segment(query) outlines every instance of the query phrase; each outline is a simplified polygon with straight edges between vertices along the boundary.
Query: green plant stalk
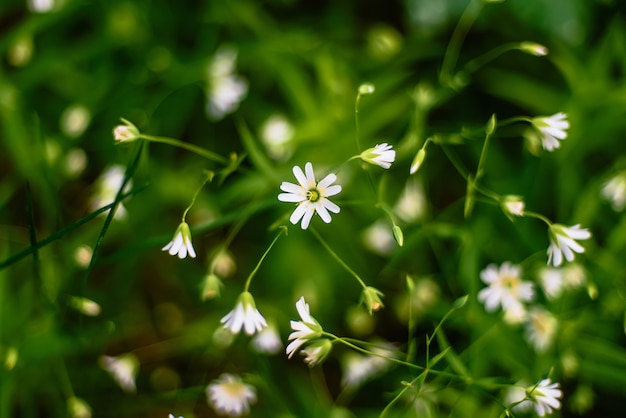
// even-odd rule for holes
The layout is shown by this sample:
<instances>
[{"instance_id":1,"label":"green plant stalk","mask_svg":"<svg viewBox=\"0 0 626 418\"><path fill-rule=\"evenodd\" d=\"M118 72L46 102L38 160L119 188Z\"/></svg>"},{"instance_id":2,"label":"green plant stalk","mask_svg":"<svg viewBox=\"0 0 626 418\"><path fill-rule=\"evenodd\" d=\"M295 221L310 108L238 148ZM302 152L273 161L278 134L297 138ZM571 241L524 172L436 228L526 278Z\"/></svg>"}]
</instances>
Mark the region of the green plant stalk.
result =
<instances>
[{"instance_id":1,"label":"green plant stalk","mask_svg":"<svg viewBox=\"0 0 626 418\"><path fill-rule=\"evenodd\" d=\"M228 164L228 159L220 155L197 146L192 144L186 143L182 141L172 138L140 134L140 138L152 142L161 143L177 147L187 150L212 161L226 165Z\"/></svg>"},{"instance_id":2,"label":"green plant stalk","mask_svg":"<svg viewBox=\"0 0 626 418\"><path fill-rule=\"evenodd\" d=\"M358 274L351 269L330 247L314 228L311 229L314 235L318 240L331 255L338 261L340 265L354 277L365 290L367 287L364 281L360 278Z\"/></svg>"},{"instance_id":3,"label":"green plant stalk","mask_svg":"<svg viewBox=\"0 0 626 418\"><path fill-rule=\"evenodd\" d=\"M251 283L252 279L260 267L262 263L271 250L274 245L278 239L283 233L287 234L287 227L281 227L279 232L273 240L260 259L255 267L246 280L243 292L248 292L249 287Z\"/></svg>"},{"instance_id":4,"label":"green plant stalk","mask_svg":"<svg viewBox=\"0 0 626 418\"><path fill-rule=\"evenodd\" d=\"M200 192L206 184L208 182L212 179L213 175L213 174L209 172L204 180L200 186L199 186L194 195L191 202L188 206L184 212L182 216L182 222L185 222L187 214L191 208L194 204Z\"/></svg>"}]
</instances>

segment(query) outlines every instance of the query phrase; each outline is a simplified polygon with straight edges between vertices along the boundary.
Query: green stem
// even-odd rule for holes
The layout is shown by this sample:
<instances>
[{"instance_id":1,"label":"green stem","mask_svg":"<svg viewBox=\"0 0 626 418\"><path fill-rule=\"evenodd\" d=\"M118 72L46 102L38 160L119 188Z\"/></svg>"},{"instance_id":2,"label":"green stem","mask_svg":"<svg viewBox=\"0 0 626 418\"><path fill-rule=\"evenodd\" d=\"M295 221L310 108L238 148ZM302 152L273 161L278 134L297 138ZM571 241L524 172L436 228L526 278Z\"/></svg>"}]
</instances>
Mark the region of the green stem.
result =
<instances>
[{"instance_id":1,"label":"green stem","mask_svg":"<svg viewBox=\"0 0 626 418\"><path fill-rule=\"evenodd\" d=\"M482 148L476 173L475 180L473 181L477 182L481 178L484 173L484 167L486 160L487 151L492 134L488 132L485 136L485 140Z\"/></svg>"},{"instance_id":2,"label":"green stem","mask_svg":"<svg viewBox=\"0 0 626 418\"><path fill-rule=\"evenodd\" d=\"M357 151L360 152L361 150L360 141L359 134L360 136L359 129L359 125L358 108L361 96L360 91L357 95L355 102L355 136Z\"/></svg>"},{"instance_id":3,"label":"green stem","mask_svg":"<svg viewBox=\"0 0 626 418\"><path fill-rule=\"evenodd\" d=\"M339 263L345 269L355 278L364 289L367 287L363 280L359 276L356 272L355 272L336 254L319 234L315 228L310 228L315 236L325 248Z\"/></svg>"},{"instance_id":4,"label":"green stem","mask_svg":"<svg viewBox=\"0 0 626 418\"><path fill-rule=\"evenodd\" d=\"M526 217L530 217L538 219L542 221L548 225L550 227L552 224L552 222L546 217L545 216L535 212L525 211L524 212L524 216Z\"/></svg>"},{"instance_id":5,"label":"green stem","mask_svg":"<svg viewBox=\"0 0 626 418\"><path fill-rule=\"evenodd\" d=\"M507 52L520 49L520 43L509 43L497 47L485 53L470 61L464 66L464 70L467 74L471 74L491 61L502 55Z\"/></svg>"},{"instance_id":6,"label":"green stem","mask_svg":"<svg viewBox=\"0 0 626 418\"><path fill-rule=\"evenodd\" d=\"M246 280L244 288L244 292L247 292L249 288L252 279L260 267L263 261L270 251L278 239L283 233L287 234L287 227L281 227L279 232L262 256L257 264Z\"/></svg>"},{"instance_id":7,"label":"green stem","mask_svg":"<svg viewBox=\"0 0 626 418\"><path fill-rule=\"evenodd\" d=\"M184 149L215 162L227 165L230 161L228 159L220 155L207 150L198 146L191 144L172 138L140 134L140 138L144 139L151 142L161 143L170 145Z\"/></svg>"},{"instance_id":8,"label":"green stem","mask_svg":"<svg viewBox=\"0 0 626 418\"><path fill-rule=\"evenodd\" d=\"M194 204L200 192L207 182L211 181L213 177L213 173L212 172L208 172L205 179L204 180L200 186L196 191L193 197L191 202L188 206L184 212L182 216L182 222L186 222L185 221L187 214L191 208Z\"/></svg>"}]
</instances>

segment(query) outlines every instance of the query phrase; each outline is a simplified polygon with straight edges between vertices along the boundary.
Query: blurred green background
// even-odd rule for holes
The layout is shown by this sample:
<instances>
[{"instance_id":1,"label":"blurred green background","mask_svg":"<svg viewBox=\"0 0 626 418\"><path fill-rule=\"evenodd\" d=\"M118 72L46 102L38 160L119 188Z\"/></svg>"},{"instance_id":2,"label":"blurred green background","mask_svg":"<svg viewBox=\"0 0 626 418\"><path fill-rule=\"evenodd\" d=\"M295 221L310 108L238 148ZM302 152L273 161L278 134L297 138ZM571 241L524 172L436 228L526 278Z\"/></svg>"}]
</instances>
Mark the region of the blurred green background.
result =
<instances>
[{"instance_id":1,"label":"blurred green background","mask_svg":"<svg viewBox=\"0 0 626 418\"><path fill-rule=\"evenodd\" d=\"M317 320L333 334L393 342L401 351L415 343L417 364L424 364L425 338L458 298L469 293L469 303L442 327L459 360L476 379L496 376L499 382L537 381L550 370L565 392L560 416L621 416L626 382L625 293L626 217L600 196L603 183L625 165L626 95L626 29L623 3L616 0L510 0L483 5L460 50L454 71L494 48L511 42L532 41L546 46L551 53L543 58L512 50L466 76L463 86L442 85L439 74L450 37L468 5L468 0L324 1L286 0L174 1L3 0L0 6L0 398L0 417L68 417L67 398L74 395L88 402L95 417L217 416L205 400L204 387L223 372L247 375L259 394L251 417L376 417L414 375L397 365L339 400L343 347L337 346L325 364L310 370L299 358L255 353L244 334L225 345L218 320L232 308L244 282L277 232L269 229L275 223L289 225L289 236L280 238L251 283L257 306L286 342L296 300L304 294ZM560 320L556 340L548 352L538 353L524 340L522 329L505 325L500 314L488 314L477 300L479 273L488 263L521 262L530 276L544 263L548 240L545 225L532 219L508 220L497 206L477 202L470 217L463 217L466 183L450 160L474 172L485 137L458 136L470 129L482 129L489 118L548 115L563 111L568 113L572 127L560 150L534 155L525 145L522 126L503 127L490 146L483 185L499 193L523 195L528 208L566 225L580 223L594 234L580 258L590 286L553 301L539 293L538 299ZM355 143L355 102L358 86L372 82L376 92L359 100L359 141L363 149L381 142L393 144L398 156L390 171L352 161L337 174L344 191L333 200L342 207L329 226L314 218L313 225L343 260L383 294L386 308L370 317L359 303L360 287L309 232L287 223L291 207L276 199L281 181L294 181L291 168L312 162L320 178L360 152ZM198 258L179 260L163 252L207 170L219 171L221 166L185 150L153 142L142 147L123 216L103 231L104 214L79 225L79 220L112 201L98 201L100 176L110 166L128 167L139 147L114 144L112 132L123 116L145 133L179 139L227 157L246 155L238 171L205 185L188 217ZM423 393L405 397L390 416L498 416L503 410L488 395L474 387L432 377ZM236 73L247 87L237 108L225 115L209 115L206 107L216 83L209 70L217 52L236 51ZM140 360L136 394L123 392L98 363L101 355L116 356L130 351ZM404 232L404 245L367 245L365 230L386 216L376 202L392 207ZM202 300L200 288L217 249L233 236L227 251L234 263L220 274L225 284L220 298ZM459 144L429 146L425 163L416 176L407 175L413 157L428 136L459 138ZM294 130L289 141L274 149L263 125L276 114ZM407 341L407 274L416 282L412 313L418 326ZM80 313L73 298L89 298L102 308L96 317ZM395 206L407 187L417 193L405 213ZM429 109L419 107L420 93L436 97ZM91 250L103 239L90 268Z\"/></svg>"}]
</instances>

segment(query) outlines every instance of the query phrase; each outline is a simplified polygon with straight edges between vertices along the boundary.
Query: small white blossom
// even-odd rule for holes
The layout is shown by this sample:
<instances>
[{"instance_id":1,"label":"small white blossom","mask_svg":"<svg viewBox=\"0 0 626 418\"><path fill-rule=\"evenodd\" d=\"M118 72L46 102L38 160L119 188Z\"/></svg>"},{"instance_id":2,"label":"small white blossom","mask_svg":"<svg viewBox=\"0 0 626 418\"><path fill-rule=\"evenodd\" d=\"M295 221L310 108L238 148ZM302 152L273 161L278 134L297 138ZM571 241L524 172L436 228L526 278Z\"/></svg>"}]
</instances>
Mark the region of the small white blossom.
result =
<instances>
[{"instance_id":1,"label":"small white blossom","mask_svg":"<svg viewBox=\"0 0 626 418\"><path fill-rule=\"evenodd\" d=\"M544 292L549 299L553 299L558 298L561 294L563 290L564 286L563 273L563 269L558 268L544 267L539 272L539 280Z\"/></svg>"},{"instance_id":2,"label":"small white blossom","mask_svg":"<svg viewBox=\"0 0 626 418\"><path fill-rule=\"evenodd\" d=\"M503 212L512 220L513 215L514 216L520 217L524 216L525 204L524 200L521 196L513 195L504 196L500 202Z\"/></svg>"},{"instance_id":3,"label":"small white blossom","mask_svg":"<svg viewBox=\"0 0 626 418\"><path fill-rule=\"evenodd\" d=\"M114 138L117 143L126 143L135 141L140 138L140 133L137 127L127 120L121 117L123 124L119 125L114 128L113 133Z\"/></svg>"},{"instance_id":4,"label":"small white blossom","mask_svg":"<svg viewBox=\"0 0 626 418\"><path fill-rule=\"evenodd\" d=\"M279 114L274 114L267 119L262 125L260 135L261 139L266 147L269 154L274 160L284 160L292 154L293 150L293 144L291 143L295 132L294 128L287 118L283 115Z\"/></svg>"},{"instance_id":5,"label":"small white blossom","mask_svg":"<svg viewBox=\"0 0 626 418\"><path fill-rule=\"evenodd\" d=\"M299 352L304 356L304 361L309 367L313 367L317 365L322 363L328 356L332 350L332 344L330 340L325 338L321 338L323 339L318 339L312 342L305 348Z\"/></svg>"},{"instance_id":6,"label":"small white blossom","mask_svg":"<svg viewBox=\"0 0 626 418\"><path fill-rule=\"evenodd\" d=\"M243 329L247 335L252 335L256 332L260 331L267 326L266 320L256 308L255 302L252 294L246 291L241 293L235 308L222 318L220 322L224 325L224 328L229 329L232 333L237 334Z\"/></svg>"},{"instance_id":7,"label":"small white blossom","mask_svg":"<svg viewBox=\"0 0 626 418\"><path fill-rule=\"evenodd\" d=\"M551 313L544 309L539 307L534 307L529 312L527 317L525 337L538 353L545 352L552 344L556 335L558 325L558 321Z\"/></svg>"},{"instance_id":8,"label":"small white blossom","mask_svg":"<svg viewBox=\"0 0 626 418\"><path fill-rule=\"evenodd\" d=\"M296 303L296 308L302 321L297 321L291 320L290 322L293 332L289 335L288 340L291 341L286 348L286 353L289 358L304 344L309 341L320 337L322 333L322 328L316 320L309 314L309 306L305 301L304 297L301 297Z\"/></svg>"},{"instance_id":9,"label":"small white blossom","mask_svg":"<svg viewBox=\"0 0 626 418\"><path fill-rule=\"evenodd\" d=\"M378 144L375 147L367 149L360 154L360 158L364 161L371 164L380 166L385 169L389 169L392 163L395 161L396 151L392 149L392 146L386 143Z\"/></svg>"},{"instance_id":10,"label":"small white blossom","mask_svg":"<svg viewBox=\"0 0 626 418\"><path fill-rule=\"evenodd\" d=\"M274 354L278 353L281 349L283 344L277 331L275 327L270 325L254 336L255 337L251 340L251 344L255 350L260 353L270 354Z\"/></svg>"},{"instance_id":11,"label":"small white blossom","mask_svg":"<svg viewBox=\"0 0 626 418\"><path fill-rule=\"evenodd\" d=\"M162 248L162 251L167 251L171 255L177 255L179 259L184 259L188 255L194 259L196 255L192 242L190 230L188 224L185 222L181 222L176 231L172 240L167 245Z\"/></svg>"},{"instance_id":12,"label":"small white blossom","mask_svg":"<svg viewBox=\"0 0 626 418\"><path fill-rule=\"evenodd\" d=\"M209 116L213 119L221 119L226 115L235 111L248 92L248 82L243 78L235 74L235 69L237 53L234 49L223 47L218 50L215 55L208 68L208 77L209 87L206 110Z\"/></svg>"},{"instance_id":13,"label":"small white blossom","mask_svg":"<svg viewBox=\"0 0 626 418\"><path fill-rule=\"evenodd\" d=\"M520 266L505 261L499 268L494 264L488 265L480 274L481 280L489 286L478 292L478 299L485 304L485 309L489 312L494 312L500 305L505 312L510 310L516 314L523 310L523 302L528 302L532 300L534 296L534 287L532 283L521 280L521 270Z\"/></svg>"},{"instance_id":14,"label":"small white blossom","mask_svg":"<svg viewBox=\"0 0 626 418\"><path fill-rule=\"evenodd\" d=\"M362 232L362 240L365 246L370 250L382 256L386 256L392 253L397 244L394 239L391 225L385 220L378 220Z\"/></svg>"},{"instance_id":15,"label":"small white blossom","mask_svg":"<svg viewBox=\"0 0 626 418\"><path fill-rule=\"evenodd\" d=\"M131 393L136 392L135 378L139 367L139 362L136 356L130 353L127 353L119 356L108 356L104 355L100 357L99 361L102 368L109 373L124 392Z\"/></svg>"},{"instance_id":16,"label":"small white blossom","mask_svg":"<svg viewBox=\"0 0 626 418\"><path fill-rule=\"evenodd\" d=\"M169 418L176 418L175 415L170 413L168 417ZM181 416L180 416L177 418L185 418Z\"/></svg>"},{"instance_id":17,"label":"small white blossom","mask_svg":"<svg viewBox=\"0 0 626 418\"><path fill-rule=\"evenodd\" d=\"M251 385L244 383L241 378L235 375L224 373L219 379L215 380L207 386L206 391L207 400L214 410L220 414L225 414L233 417L237 417L248 413L250 409L250 405L256 402L257 398L256 393L256 389Z\"/></svg>"},{"instance_id":18,"label":"small white blossom","mask_svg":"<svg viewBox=\"0 0 626 418\"><path fill-rule=\"evenodd\" d=\"M532 401L528 399L526 391L527 385L525 382L519 382L515 385L511 386L507 388L504 394L504 404L508 406L509 405L513 405L512 407L508 407L515 413L520 413L520 414L529 412L533 405Z\"/></svg>"},{"instance_id":19,"label":"small white blossom","mask_svg":"<svg viewBox=\"0 0 626 418\"><path fill-rule=\"evenodd\" d=\"M547 414L551 414L556 409L560 409L561 405L559 398L561 398L563 394L559 388L560 384L556 382L552 383L550 379L543 379L535 385L528 388L527 391L527 396L534 404L535 409L538 415L542 417Z\"/></svg>"},{"instance_id":20,"label":"small white blossom","mask_svg":"<svg viewBox=\"0 0 626 418\"><path fill-rule=\"evenodd\" d=\"M548 259L548 264L552 264L556 267L560 266L563 262L563 258L570 262L574 260L574 253L582 253L586 250L575 240L585 240L591 238L591 233L586 229L581 228L579 224L569 227L559 224L553 224L549 226L550 245L547 251Z\"/></svg>"},{"instance_id":21,"label":"small white blossom","mask_svg":"<svg viewBox=\"0 0 626 418\"><path fill-rule=\"evenodd\" d=\"M328 211L338 214L341 208L326 198L339 194L342 189L340 185L330 185L336 181L336 175L331 173L318 182L315 177L312 164L308 161L305 165L305 172L298 166L293 166L293 173L299 184L295 184L288 182L282 182L280 189L287 193L281 193L277 196L280 201L298 203L290 218L291 223L296 224L301 220L301 229L307 229L315 211L325 223L330 223L332 219Z\"/></svg>"},{"instance_id":22,"label":"small white blossom","mask_svg":"<svg viewBox=\"0 0 626 418\"><path fill-rule=\"evenodd\" d=\"M560 141L565 139L568 136L566 131L570 126L569 122L567 119L567 114L560 112L548 117L535 117L530 121L539 132L542 147L548 151L552 151L560 147Z\"/></svg>"},{"instance_id":23,"label":"small white blossom","mask_svg":"<svg viewBox=\"0 0 626 418\"><path fill-rule=\"evenodd\" d=\"M626 170L625 170L618 173L608 180L603 186L601 192L602 196L611 203L612 207L615 211L622 211L626 206Z\"/></svg>"}]
</instances>

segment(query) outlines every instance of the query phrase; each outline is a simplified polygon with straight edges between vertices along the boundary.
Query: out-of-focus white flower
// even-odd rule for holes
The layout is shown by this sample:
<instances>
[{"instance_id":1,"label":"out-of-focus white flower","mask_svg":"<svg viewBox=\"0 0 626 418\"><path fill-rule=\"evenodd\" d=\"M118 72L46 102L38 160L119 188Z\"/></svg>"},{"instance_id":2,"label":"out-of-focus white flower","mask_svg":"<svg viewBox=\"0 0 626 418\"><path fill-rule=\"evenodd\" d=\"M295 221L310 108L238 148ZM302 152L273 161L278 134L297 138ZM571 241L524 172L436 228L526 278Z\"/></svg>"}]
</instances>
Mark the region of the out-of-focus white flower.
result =
<instances>
[{"instance_id":1,"label":"out-of-focus white flower","mask_svg":"<svg viewBox=\"0 0 626 418\"><path fill-rule=\"evenodd\" d=\"M341 192L342 188L340 185L332 185L337 178L335 174L328 174L325 178L318 182L315 177L312 164L307 161L304 173L299 166L293 166L293 173L299 184L295 184L288 182L282 182L280 189L287 193L281 193L277 196L280 201L298 203L290 218L291 223L296 224L301 220L301 229L307 229L315 211L325 223L330 223L332 219L328 211L338 214L341 208L326 198L336 195Z\"/></svg>"},{"instance_id":2,"label":"out-of-focus white flower","mask_svg":"<svg viewBox=\"0 0 626 418\"><path fill-rule=\"evenodd\" d=\"M188 255L194 259L196 255L192 242L190 230L188 224L185 222L181 222L176 231L172 240L162 248L162 251L167 251L171 255L177 255L179 259L184 259Z\"/></svg>"},{"instance_id":3,"label":"out-of-focus white flower","mask_svg":"<svg viewBox=\"0 0 626 418\"><path fill-rule=\"evenodd\" d=\"M534 348L538 352L545 352L552 344L556 335L558 325L558 321L551 313L544 309L539 307L532 307L529 312L527 318L525 335L527 340Z\"/></svg>"},{"instance_id":4,"label":"out-of-focus white flower","mask_svg":"<svg viewBox=\"0 0 626 418\"><path fill-rule=\"evenodd\" d=\"M611 203L612 207L615 211L622 211L626 206L626 169L616 174L607 181L604 184L601 191L602 196Z\"/></svg>"},{"instance_id":5,"label":"out-of-focus white flower","mask_svg":"<svg viewBox=\"0 0 626 418\"><path fill-rule=\"evenodd\" d=\"M547 267L543 267L539 272L539 280L544 292L549 299L553 299L558 298L561 294L563 290L564 285L563 276L563 269Z\"/></svg>"},{"instance_id":6,"label":"out-of-focus white flower","mask_svg":"<svg viewBox=\"0 0 626 418\"><path fill-rule=\"evenodd\" d=\"M251 335L267 326L266 320L256 308L255 302L252 294L246 291L241 293L236 304L235 308L222 318L220 322L224 325L224 328L229 329L232 333L237 334L243 329L247 335Z\"/></svg>"},{"instance_id":7,"label":"out-of-focus white flower","mask_svg":"<svg viewBox=\"0 0 626 418\"><path fill-rule=\"evenodd\" d=\"M521 270L520 266L505 261L499 268L493 264L488 265L480 274L482 281L489 285L478 293L478 299L485 304L485 309L489 312L494 312L500 305L505 312L511 310L516 313L523 309L523 302L528 302L532 300L534 296L534 287L532 283L521 280Z\"/></svg>"},{"instance_id":8,"label":"out-of-focus white flower","mask_svg":"<svg viewBox=\"0 0 626 418\"><path fill-rule=\"evenodd\" d=\"M362 239L366 247L375 253L384 256L390 255L396 245L390 224L384 220L379 220L363 231Z\"/></svg>"},{"instance_id":9,"label":"out-of-focus white flower","mask_svg":"<svg viewBox=\"0 0 626 418\"><path fill-rule=\"evenodd\" d=\"M208 402L218 414L225 414L235 418L249 412L251 404L255 403L257 399L256 390L253 386L243 382L240 377L235 375L225 373L208 385L206 389L206 394Z\"/></svg>"},{"instance_id":10,"label":"out-of-focus white flower","mask_svg":"<svg viewBox=\"0 0 626 418\"><path fill-rule=\"evenodd\" d=\"M565 139L568 136L566 131L570 126L569 122L567 119L567 114L560 112L548 117L536 117L531 120L532 125L538 130L542 146L546 151L553 151L560 147L560 141Z\"/></svg>"},{"instance_id":11,"label":"out-of-focus white flower","mask_svg":"<svg viewBox=\"0 0 626 418\"><path fill-rule=\"evenodd\" d=\"M524 52L528 53L535 56L546 56L548 53L548 48L543 45L537 43L531 42L521 42L519 45L519 49Z\"/></svg>"},{"instance_id":12,"label":"out-of-focus white flower","mask_svg":"<svg viewBox=\"0 0 626 418\"><path fill-rule=\"evenodd\" d=\"M28 7L31 12L36 13L46 13L51 11L55 6L55 0L28 0Z\"/></svg>"},{"instance_id":13,"label":"out-of-focus white flower","mask_svg":"<svg viewBox=\"0 0 626 418\"><path fill-rule=\"evenodd\" d=\"M70 418L92 418L92 410L90 406L87 402L82 399L73 396L67 399L67 403L68 411Z\"/></svg>"},{"instance_id":14,"label":"out-of-focus white flower","mask_svg":"<svg viewBox=\"0 0 626 418\"><path fill-rule=\"evenodd\" d=\"M290 342L286 348L286 353L289 358L304 344L321 336L323 331L321 325L310 315L309 306L302 296L296 303L296 308L301 319L301 321L297 321L291 320L290 322L293 332L289 335L288 339Z\"/></svg>"},{"instance_id":15,"label":"out-of-focus white flower","mask_svg":"<svg viewBox=\"0 0 626 418\"><path fill-rule=\"evenodd\" d=\"M284 115L278 114L274 114L265 121L261 127L261 134L260 136L271 158L281 161L289 157L293 151L293 146L291 142L295 132L293 127L289 121Z\"/></svg>"},{"instance_id":16,"label":"out-of-focus white flower","mask_svg":"<svg viewBox=\"0 0 626 418\"><path fill-rule=\"evenodd\" d=\"M556 267L560 266L563 261L563 257L570 262L574 260L574 253L582 253L586 250L575 240L585 240L590 238L591 234L588 229L581 228L579 224L569 227L559 224L551 224L549 228L550 245L547 251L548 259L548 264L552 263Z\"/></svg>"},{"instance_id":17,"label":"out-of-focus white flower","mask_svg":"<svg viewBox=\"0 0 626 418\"><path fill-rule=\"evenodd\" d=\"M139 367L139 362L136 356L131 353L127 353L119 356L108 356L104 355L100 357L99 361L102 368L109 373L124 392L131 393L136 392L135 378Z\"/></svg>"},{"instance_id":18,"label":"out-of-focus white flower","mask_svg":"<svg viewBox=\"0 0 626 418\"><path fill-rule=\"evenodd\" d=\"M529 412L533 405L533 404L527 397L526 390L527 386L525 382L519 382L515 385L511 386L507 388L504 394L504 404L508 406L509 405L516 404L510 409L515 413L519 413L521 414Z\"/></svg>"},{"instance_id":19,"label":"out-of-focus white flower","mask_svg":"<svg viewBox=\"0 0 626 418\"><path fill-rule=\"evenodd\" d=\"M83 172L86 167L88 162L88 158L86 152L81 148L73 148L68 150L65 156L63 169L65 173L70 177L77 177Z\"/></svg>"},{"instance_id":20,"label":"out-of-focus white flower","mask_svg":"<svg viewBox=\"0 0 626 418\"><path fill-rule=\"evenodd\" d=\"M168 417L169 418L176 418L175 415L170 413ZM185 418L181 416L180 416L177 418Z\"/></svg>"},{"instance_id":21,"label":"out-of-focus white flower","mask_svg":"<svg viewBox=\"0 0 626 418\"><path fill-rule=\"evenodd\" d=\"M61 128L64 133L71 138L76 138L83 134L87 127L88 127L91 120L91 114L85 106L77 104L74 104L67 108L62 114L60 122Z\"/></svg>"},{"instance_id":22,"label":"out-of-focus white flower","mask_svg":"<svg viewBox=\"0 0 626 418\"><path fill-rule=\"evenodd\" d=\"M95 189L90 201L91 210L96 210L102 207L113 203L119 189L123 183L125 174L125 168L119 165L114 165L106 168L102 174L98 178L95 183ZM125 219L127 215L127 211L120 201L113 219L120 220ZM132 188L132 179L129 179L124 188L123 192L126 193Z\"/></svg>"},{"instance_id":23,"label":"out-of-focus white flower","mask_svg":"<svg viewBox=\"0 0 626 418\"><path fill-rule=\"evenodd\" d=\"M561 398L563 394L559 388L560 384L556 382L552 383L550 379L543 379L535 385L528 387L526 391L528 397L533 403L536 411L539 416L542 417L547 414L551 414L556 409L560 409L561 405L559 398Z\"/></svg>"},{"instance_id":24,"label":"out-of-focus white flower","mask_svg":"<svg viewBox=\"0 0 626 418\"><path fill-rule=\"evenodd\" d=\"M372 148L367 149L360 154L360 158L364 161L370 164L377 165L385 169L389 169L392 163L395 161L396 151L392 149L392 145L385 143L381 143Z\"/></svg>"},{"instance_id":25,"label":"out-of-focus white flower","mask_svg":"<svg viewBox=\"0 0 626 418\"><path fill-rule=\"evenodd\" d=\"M255 351L261 353L270 354L274 354L278 353L281 349L283 344L277 331L275 327L271 324L265 328L255 335L251 341L251 344Z\"/></svg>"},{"instance_id":26,"label":"out-of-focus white flower","mask_svg":"<svg viewBox=\"0 0 626 418\"><path fill-rule=\"evenodd\" d=\"M370 379L378 375L389 368L392 363L387 359L382 357L371 355L364 355L353 352L348 352L342 359L342 370L343 370L341 382L342 387L357 388ZM372 351L389 358L394 358L396 357L391 349L383 348L375 348Z\"/></svg>"},{"instance_id":27,"label":"out-of-focus white flower","mask_svg":"<svg viewBox=\"0 0 626 418\"><path fill-rule=\"evenodd\" d=\"M101 313L101 309L100 305L92 300L82 297L70 296L70 305L79 312L85 315L90 316L97 316Z\"/></svg>"},{"instance_id":28,"label":"out-of-focus white flower","mask_svg":"<svg viewBox=\"0 0 626 418\"><path fill-rule=\"evenodd\" d=\"M211 118L216 119L221 119L226 115L235 111L248 92L248 82L243 78L235 74L235 70L237 55L236 50L226 47L222 47L217 51L208 68L208 78L209 86L206 111Z\"/></svg>"},{"instance_id":29,"label":"out-of-focus white flower","mask_svg":"<svg viewBox=\"0 0 626 418\"><path fill-rule=\"evenodd\" d=\"M416 221L424 217L427 207L427 202L422 184L420 181L408 181L394 208L394 213L402 220L408 223Z\"/></svg>"}]
</instances>

